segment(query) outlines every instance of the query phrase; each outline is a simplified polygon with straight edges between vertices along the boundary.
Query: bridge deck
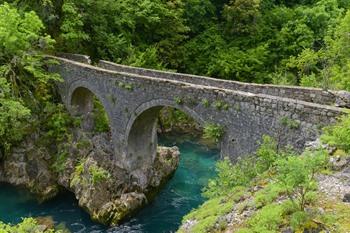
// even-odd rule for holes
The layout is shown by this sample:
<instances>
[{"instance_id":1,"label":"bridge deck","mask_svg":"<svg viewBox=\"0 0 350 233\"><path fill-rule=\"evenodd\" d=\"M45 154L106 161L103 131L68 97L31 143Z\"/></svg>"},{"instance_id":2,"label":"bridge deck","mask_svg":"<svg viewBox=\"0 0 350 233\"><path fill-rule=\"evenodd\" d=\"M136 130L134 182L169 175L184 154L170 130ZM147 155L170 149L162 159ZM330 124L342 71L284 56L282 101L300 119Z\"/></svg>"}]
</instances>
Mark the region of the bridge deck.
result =
<instances>
[{"instance_id":1,"label":"bridge deck","mask_svg":"<svg viewBox=\"0 0 350 233\"><path fill-rule=\"evenodd\" d=\"M119 72L127 73L160 78L165 79L184 82L199 85L216 87L216 88L248 92L256 94L263 94L288 98L296 99L308 102L330 105L335 105L336 95L331 91L326 91L316 88L312 88L289 86L262 84L247 83L235 81L218 79L202 76L178 73L133 67L122 65L107 61L101 60L98 65L98 66L102 68Z\"/></svg>"}]
</instances>

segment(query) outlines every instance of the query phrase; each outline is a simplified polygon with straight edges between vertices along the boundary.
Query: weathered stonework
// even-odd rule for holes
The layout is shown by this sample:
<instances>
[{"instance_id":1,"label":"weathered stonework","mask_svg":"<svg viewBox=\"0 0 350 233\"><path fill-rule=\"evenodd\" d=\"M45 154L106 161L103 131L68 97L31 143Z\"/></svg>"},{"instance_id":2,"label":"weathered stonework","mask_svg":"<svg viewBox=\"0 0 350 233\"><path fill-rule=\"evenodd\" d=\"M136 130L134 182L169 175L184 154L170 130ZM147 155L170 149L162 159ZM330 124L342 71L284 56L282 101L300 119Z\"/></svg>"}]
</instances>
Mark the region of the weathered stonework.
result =
<instances>
[{"instance_id":1,"label":"weathered stonework","mask_svg":"<svg viewBox=\"0 0 350 233\"><path fill-rule=\"evenodd\" d=\"M251 84L219 80L203 77L163 72L123 66L103 61L100 62L100 68L66 59L57 58L61 64L51 68L52 72L60 73L64 80L60 87L62 98L68 109L77 111L86 115L93 109L92 100L93 94L101 101L109 117L114 142L115 162L120 166L140 177L149 169L156 155L157 141L156 127L158 114L162 107L167 106L173 107L181 110L196 120L199 124L214 123L224 127L225 133L220 143L221 152L222 156L228 156L232 159L255 151L263 135L275 136L282 145L290 145L299 150L303 149L306 142L315 140L319 135L321 127L336 122L336 118L345 113L343 109L334 106L337 98L336 92L326 92L319 89ZM83 59L77 59L89 64L89 58ZM218 107L218 102L226 106L223 108Z\"/></svg>"}]
</instances>

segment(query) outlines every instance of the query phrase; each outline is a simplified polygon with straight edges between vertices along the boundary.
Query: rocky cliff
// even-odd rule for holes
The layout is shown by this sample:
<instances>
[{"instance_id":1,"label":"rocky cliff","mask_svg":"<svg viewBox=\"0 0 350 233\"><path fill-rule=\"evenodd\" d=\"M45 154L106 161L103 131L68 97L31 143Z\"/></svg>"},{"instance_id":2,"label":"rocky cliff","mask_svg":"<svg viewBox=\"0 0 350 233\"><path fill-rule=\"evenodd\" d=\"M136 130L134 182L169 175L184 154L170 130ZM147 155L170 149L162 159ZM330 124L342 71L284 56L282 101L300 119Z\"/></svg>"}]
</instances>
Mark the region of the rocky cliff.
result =
<instances>
[{"instance_id":1,"label":"rocky cliff","mask_svg":"<svg viewBox=\"0 0 350 233\"><path fill-rule=\"evenodd\" d=\"M125 217L129 216L149 202L177 168L179 161L179 151L177 147L169 148L159 146L157 155L151 170L148 171L150 179L147 183L134 178L134 176L118 166L115 162L109 133L96 134L75 128L71 142L60 145L51 145L57 149L56 153L44 143L40 143L39 136L33 135L29 137L14 149L11 155L4 158L0 164L0 182L4 182L19 186L24 186L37 195L39 200L43 201L55 197L62 189L71 191L75 194L80 206L86 210L94 220L107 225L116 225Z\"/></svg>"}]
</instances>

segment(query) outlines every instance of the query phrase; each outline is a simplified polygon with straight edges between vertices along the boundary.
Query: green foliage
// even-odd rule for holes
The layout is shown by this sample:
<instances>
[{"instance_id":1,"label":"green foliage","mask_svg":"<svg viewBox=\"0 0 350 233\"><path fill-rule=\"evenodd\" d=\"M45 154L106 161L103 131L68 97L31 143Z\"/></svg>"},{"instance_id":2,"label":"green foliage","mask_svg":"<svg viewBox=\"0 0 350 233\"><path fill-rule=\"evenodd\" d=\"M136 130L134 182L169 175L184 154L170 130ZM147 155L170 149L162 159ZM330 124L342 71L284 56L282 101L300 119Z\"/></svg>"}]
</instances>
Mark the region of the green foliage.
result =
<instances>
[{"instance_id":1,"label":"green foliage","mask_svg":"<svg viewBox=\"0 0 350 233\"><path fill-rule=\"evenodd\" d=\"M207 198L212 198L226 195L231 192L238 187L248 185L252 178L256 176L254 161L252 158L246 158L239 160L233 165L227 157L223 160L218 162L216 166L217 177L208 181L208 185L203 189L203 196Z\"/></svg>"},{"instance_id":2,"label":"green foliage","mask_svg":"<svg viewBox=\"0 0 350 233\"><path fill-rule=\"evenodd\" d=\"M36 220L32 218L24 218L22 222L16 225L11 225L0 222L0 232L3 233L63 233L63 231L59 230L56 231L52 229L47 230L43 230L41 226L39 226Z\"/></svg>"},{"instance_id":3,"label":"green foliage","mask_svg":"<svg viewBox=\"0 0 350 233\"><path fill-rule=\"evenodd\" d=\"M255 27L257 26L257 19L260 15L260 0L231 0L228 4L224 6L223 15L225 18L228 32L232 34L248 34L256 31Z\"/></svg>"},{"instance_id":4,"label":"green foliage","mask_svg":"<svg viewBox=\"0 0 350 233\"><path fill-rule=\"evenodd\" d=\"M185 102L184 101L181 97L175 97L174 100L176 104L181 105Z\"/></svg>"},{"instance_id":5,"label":"green foliage","mask_svg":"<svg viewBox=\"0 0 350 233\"><path fill-rule=\"evenodd\" d=\"M93 117L94 121L94 131L98 133L107 132L111 131L110 130L109 121L108 116L103 106L97 98L95 98L94 101Z\"/></svg>"},{"instance_id":6,"label":"green foliage","mask_svg":"<svg viewBox=\"0 0 350 233\"><path fill-rule=\"evenodd\" d=\"M222 101L216 101L215 100L214 105L217 110L226 110L226 112L229 108L229 106L226 102Z\"/></svg>"},{"instance_id":7,"label":"green foliage","mask_svg":"<svg viewBox=\"0 0 350 233\"><path fill-rule=\"evenodd\" d=\"M160 112L159 114L158 121L160 128L163 132L166 132L170 130L172 131L176 131L177 130L181 132L185 131L186 132L194 133L195 130L199 128L198 123L187 114L180 110L168 107L164 107Z\"/></svg>"},{"instance_id":8,"label":"green foliage","mask_svg":"<svg viewBox=\"0 0 350 233\"><path fill-rule=\"evenodd\" d=\"M282 224L283 220L284 209L282 205L277 204L273 203L275 204L270 204L265 206L254 215L248 222L249 226L251 227L250 229L252 233L268 232L272 233L273 232L279 232L279 226Z\"/></svg>"},{"instance_id":9,"label":"green foliage","mask_svg":"<svg viewBox=\"0 0 350 233\"><path fill-rule=\"evenodd\" d=\"M45 112L47 116L45 124L47 133L47 137L54 139L56 143L62 142L67 140L70 136L69 126L70 127L74 125L79 123L79 119L75 119L66 111L65 107L61 104L55 104L47 103L45 110Z\"/></svg>"},{"instance_id":10,"label":"green foliage","mask_svg":"<svg viewBox=\"0 0 350 233\"><path fill-rule=\"evenodd\" d=\"M311 202L313 198L313 191L315 191L317 187L317 184L315 179L315 175L323 169L324 169L328 162L328 157L326 151L321 150L314 152L306 152L300 156L290 156L284 159L281 159L276 162L276 174L275 179L281 186L287 194L290 200L298 206L300 211L304 211L307 204Z\"/></svg>"},{"instance_id":11,"label":"green foliage","mask_svg":"<svg viewBox=\"0 0 350 233\"><path fill-rule=\"evenodd\" d=\"M208 99L204 99L203 98L202 103L205 108L209 108L210 107L210 103Z\"/></svg>"},{"instance_id":12,"label":"green foliage","mask_svg":"<svg viewBox=\"0 0 350 233\"><path fill-rule=\"evenodd\" d=\"M255 194L255 197L254 202L257 208L259 208L265 206L274 202L280 195L284 193L284 189L277 183L270 183L263 189L259 191Z\"/></svg>"},{"instance_id":13,"label":"green foliage","mask_svg":"<svg viewBox=\"0 0 350 233\"><path fill-rule=\"evenodd\" d=\"M87 182L83 179L82 175L85 170L85 167L86 159L80 159L80 160L75 167L74 173L72 173L71 178L70 186L72 187L79 184L83 182L85 183Z\"/></svg>"},{"instance_id":14,"label":"green foliage","mask_svg":"<svg viewBox=\"0 0 350 233\"><path fill-rule=\"evenodd\" d=\"M53 170L58 173L63 172L66 168L66 163L68 156L68 152L66 148L62 148L57 154L54 162L52 166Z\"/></svg>"},{"instance_id":15,"label":"green foliage","mask_svg":"<svg viewBox=\"0 0 350 233\"><path fill-rule=\"evenodd\" d=\"M91 175L92 183L95 184L99 183L99 182L107 180L111 176L109 172L103 168L95 165L93 165L89 167L89 171Z\"/></svg>"},{"instance_id":16,"label":"green foliage","mask_svg":"<svg viewBox=\"0 0 350 233\"><path fill-rule=\"evenodd\" d=\"M298 230L302 228L304 228L303 227L309 219L309 215L306 212L302 211L296 211L291 215L290 224L293 230Z\"/></svg>"},{"instance_id":17,"label":"green foliage","mask_svg":"<svg viewBox=\"0 0 350 233\"><path fill-rule=\"evenodd\" d=\"M10 150L11 146L20 140L33 129L30 119L35 115L43 112L47 102L52 100L51 92L53 85L53 81L59 81L57 75L47 73L43 67L50 61L45 61L42 55L44 51L52 47L53 41L50 37L44 34L44 26L38 16L33 12L29 12L25 13L13 7L6 3L0 5L0 43L0 124L0 151L6 154Z\"/></svg>"},{"instance_id":18,"label":"green foliage","mask_svg":"<svg viewBox=\"0 0 350 233\"><path fill-rule=\"evenodd\" d=\"M336 125L328 127L325 129L323 134L321 138L323 142L324 142L330 145L334 146L347 152L350 152L350 117L348 116L344 116Z\"/></svg>"},{"instance_id":19,"label":"green foliage","mask_svg":"<svg viewBox=\"0 0 350 233\"><path fill-rule=\"evenodd\" d=\"M119 87L129 91L132 91L134 89L133 85L129 83L119 82L118 85Z\"/></svg>"},{"instance_id":20,"label":"green foliage","mask_svg":"<svg viewBox=\"0 0 350 233\"><path fill-rule=\"evenodd\" d=\"M213 232L211 231L214 227L220 217L228 213L232 209L234 204L244 193L243 189L237 188L235 194L228 198L224 198L218 197L212 199L204 203L201 207L190 212L183 220L184 223L187 220L197 220L199 223L194 226L190 231L194 233Z\"/></svg>"},{"instance_id":21,"label":"green foliage","mask_svg":"<svg viewBox=\"0 0 350 233\"><path fill-rule=\"evenodd\" d=\"M223 136L225 132L223 127L220 125L211 123L207 123L204 127L204 132L203 136L205 139L209 139L214 141L218 143Z\"/></svg>"},{"instance_id":22,"label":"green foliage","mask_svg":"<svg viewBox=\"0 0 350 233\"><path fill-rule=\"evenodd\" d=\"M278 147L276 141L272 138L268 136L264 135L262 139L261 145L259 147L256 153L257 157L258 157L258 161L256 164L257 170L258 168L258 173L261 173L269 169L273 166L275 161L279 158L283 156L282 153L278 153Z\"/></svg>"},{"instance_id":23,"label":"green foliage","mask_svg":"<svg viewBox=\"0 0 350 233\"><path fill-rule=\"evenodd\" d=\"M27 1L9 0L15 7L27 10L34 9L47 27L47 31L57 40L56 50L68 52L89 54L95 59L104 59L131 65L161 69L169 69L189 73L214 76L219 78L261 83L270 82L274 83L321 87L325 89L333 88L349 90L349 41L348 36L350 15L348 2L344 0L327 0L273 1L251 0L194 0L182 1L140 0L136 2L132 0L105 0ZM34 23L30 24L28 28L43 29L43 24L35 23L34 13L30 13ZM6 18L13 17L8 14Z\"/></svg>"},{"instance_id":24,"label":"green foliage","mask_svg":"<svg viewBox=\"0 0 350 233\"><path fill-rule=\"evenodd\" d=\"M205 187L203 191L203 195L208 198L211 198L227 194L237 187L244 186L248 186L254 178L268 170L272 167L277 159L286 155L277 154L277 146L275 141L271 138L264 135L262 143L257 151L256 155L248 156L238 159L233 165L228 158L218 162L216 166L217 173L217 177L209 180L207 187Z\"/></svg>"},{"instance_id":25,"label":"green foliage","mask_svg":"<svg viewBox=\"0 0 350 233\"><path fill-rule=\"evenodd\" d=\"M105 181L111 177L110 173L108 171L101 167L96 164L89 164L87 163L87 159L85 158L80 160L75 167L74 173L72 175L71 181L70 185L71 187L79 184L86 185L92 184L95 185L103 181Z\"/></svg>"},{"instance_id":26,"label":"green foliage","mask_svg":"<svg viewBox=\"0 0 350 233\"><path fill-rule=\"evenodd\" d=\"M83 31L84 22L83 21L83 15L79 11L79 10L72 0L68 0L63 2L62 9L63 19L60 27L61 33L57 40L59 45L63 51L73 51L76 53L83 50L82 46L84 42L88 42L90 38L88 34Z\"/></svg>"},{"instance_id":27,"label":"green foliage","mask_svg":"<svg viewBox=\"0 0 350 233\"><path fill-rule=\"evenodd\" d=\"M290 129L298 129L300 126L300 122L296 120L291 119L287 117L282 117L280 120L281 125L282 125Z\"/></svg>"},{"instance_id":28,"label":"green foliage","mask_svg":"<svg viewBox=\"0 0 350 233\"><path fill-rule=\"evenodd\" d=\"M219 218L215 215L208 215L202 219L200 214L217 207L206 205L217 199L225 199L233 196L241 196L240 203L236 204L237 211L241 211L252 205L256 208L254 214L247 219L236 231L242 233L278 232L289 227L295 232L316 231L323 229L338 232L347 232L350 228L348 222L349 210L344 204L330 199L325 199L317 189L316 175L324 171L328 166L329 156L327 151L321 149L310 151L305 151L301 156L287 150L283 151L279 150L275 141L265 135L255 157L246 157L233 164L227 159L217 163L217 178L209 180L207 187L203 191L203 195L210 199L204 204L183 219L196 221L190 230L199 228L204 232L215 232L220 223ZM327 128L323 139L341 148L336 154L344 154L343 149L348 148L341 142L350 140L345 136L349 128L348 115L336 125ZM322 213L318 212L320 207L324 209ZM339 130L340 134L335 134ZM244 197L242 202L242 194Z\"/></svg>"},{"instance_id":29,"label":"green foliage","mask_svg":"<svg viewBox=\"0 0 350 233\"><path fill-rule=\"evenodd\" d=\"M13 143L21 140L24 134L24 130L28 119L30 115L30 110L24 106L22 101L17 100L10 95L10 88L9 84L5 78L0 77L0 142L1 140L0 147L3 153L4 152L8 151Z\"/></svg>"}]
</instances>

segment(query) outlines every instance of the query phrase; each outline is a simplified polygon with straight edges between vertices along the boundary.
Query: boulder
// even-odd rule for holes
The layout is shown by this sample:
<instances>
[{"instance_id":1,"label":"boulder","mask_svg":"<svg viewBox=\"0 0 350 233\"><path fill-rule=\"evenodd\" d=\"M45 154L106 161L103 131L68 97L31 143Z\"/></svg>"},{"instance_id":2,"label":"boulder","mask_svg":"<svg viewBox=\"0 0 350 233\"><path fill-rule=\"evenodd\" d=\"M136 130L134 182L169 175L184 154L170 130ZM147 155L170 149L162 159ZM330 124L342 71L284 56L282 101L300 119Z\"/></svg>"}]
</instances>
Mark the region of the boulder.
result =
<instances>
[{"instance_id":1,"label":"boulder","mask_svg":"<svg viewBox=\"0 0 350 233\"><path fill-rule=\"evenodd\" d=\"M336 105L337 107L350 108L350 93L346 91L337 91L336 93L335 91L336 99Z\"/></svg>"},{"instance_id":2,"label":"boulder","mask_svg":"<svg viewBox=\"0 0 350 233\"><path fill-rule=\"evenodd\" d=\"M332 170L339 171L346 167L349 163L350 161L350 157L340 156L332 156L329 161L330 161L330 163Z\"/></svg>"}]
</instances>

